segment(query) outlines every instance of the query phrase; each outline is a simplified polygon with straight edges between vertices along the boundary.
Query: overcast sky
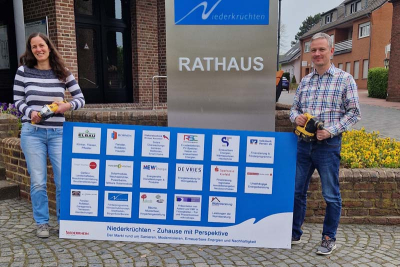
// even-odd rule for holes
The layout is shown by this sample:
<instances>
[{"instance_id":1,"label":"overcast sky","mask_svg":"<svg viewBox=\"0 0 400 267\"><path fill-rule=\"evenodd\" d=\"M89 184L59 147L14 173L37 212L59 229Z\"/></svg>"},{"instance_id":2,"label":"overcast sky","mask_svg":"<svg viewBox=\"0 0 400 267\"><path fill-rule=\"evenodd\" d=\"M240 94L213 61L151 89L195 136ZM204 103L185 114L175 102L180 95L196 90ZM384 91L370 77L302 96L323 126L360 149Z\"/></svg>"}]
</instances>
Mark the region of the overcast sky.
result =
<instances>
[{"instance_id":1,"label":"overcast sky","mask_svg":"<svg viewBox=\"0 0 400 267\"><path fill-rule=\"evenodd\" d=\"M285 32L283 37L281 34L281 42L283 41L284 47L281 47L281 55L285 52L290 49L290 42L295 40L294 38L298 31L303 21L309 16L313 16L318 13L322 13L327 11L338 6L344 0L282 0L281 3L282 8L281 15L281 23L285 25Z\"/></svg>"}]
</instances>

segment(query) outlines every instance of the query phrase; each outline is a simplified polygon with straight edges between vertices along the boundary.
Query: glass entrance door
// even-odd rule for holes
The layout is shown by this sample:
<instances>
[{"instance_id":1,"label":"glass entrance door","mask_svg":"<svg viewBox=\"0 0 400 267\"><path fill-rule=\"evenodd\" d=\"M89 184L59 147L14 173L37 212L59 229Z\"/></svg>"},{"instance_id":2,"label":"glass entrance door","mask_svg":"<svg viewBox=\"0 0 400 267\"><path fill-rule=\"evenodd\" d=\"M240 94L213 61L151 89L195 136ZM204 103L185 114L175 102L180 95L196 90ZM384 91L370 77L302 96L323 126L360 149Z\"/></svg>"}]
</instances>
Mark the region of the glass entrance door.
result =
<instances>
[{"instance_id":1,"label":"glass entrance door","mask_svg":"<svg viewBox=\"0 0 400 267\"><path fill-rule=\"evenodd\" d=\"M133 98L131 56L130 29L129 16L129 1L123 0L102 0L98 1L84 0L75 0L76 28L78 60L79 83L85 96L87 103L133 103Z\"/></svg>"}]
</instances>

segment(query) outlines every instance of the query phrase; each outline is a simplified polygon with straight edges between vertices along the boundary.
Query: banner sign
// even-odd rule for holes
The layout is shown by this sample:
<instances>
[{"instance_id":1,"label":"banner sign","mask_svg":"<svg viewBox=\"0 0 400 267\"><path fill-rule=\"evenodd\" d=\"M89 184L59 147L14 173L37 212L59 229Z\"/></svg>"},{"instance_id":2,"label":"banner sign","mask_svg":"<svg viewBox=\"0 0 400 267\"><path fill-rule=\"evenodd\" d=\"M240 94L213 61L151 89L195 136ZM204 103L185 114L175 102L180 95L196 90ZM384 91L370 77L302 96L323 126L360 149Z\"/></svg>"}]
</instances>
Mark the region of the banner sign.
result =
<instances>
[{"instance_id":1,"label":"banner sign","mask_svg":"<svg viewBox=\"0 0 400 267\"><path fill-rule=\"evenodd\" d=\"M175 24L178 25L269 25L269 1L265 0L249 0L245 1L241 0L210 0L206 1L202 0L174 0L175 8Z\"/></svg>"},{"instance_id":2,"label":"banner sign","mask_svg":"<svg viewBox=\"0 0 400 267\"><path fill-rule=\"evenodd\" d=\"M278 1L258 0L166 0L166 16L168 111L168 126L213 129L249 130L260 131L275 131L276 71Z\"/></svg>"},{"instance_id":3,"label":"banner sign","mask_svg":"<svg viewBox=\"0 0 400 267\"><path fill-rule=\"evenodd\" d=\"M62 176L60 238L147 242L277 248L290 248L292 224L296 151L297 140L292 133L176 128L125 125L77 123L66 122L64 126L62 160Z\"/></svg>"}]
</instances>

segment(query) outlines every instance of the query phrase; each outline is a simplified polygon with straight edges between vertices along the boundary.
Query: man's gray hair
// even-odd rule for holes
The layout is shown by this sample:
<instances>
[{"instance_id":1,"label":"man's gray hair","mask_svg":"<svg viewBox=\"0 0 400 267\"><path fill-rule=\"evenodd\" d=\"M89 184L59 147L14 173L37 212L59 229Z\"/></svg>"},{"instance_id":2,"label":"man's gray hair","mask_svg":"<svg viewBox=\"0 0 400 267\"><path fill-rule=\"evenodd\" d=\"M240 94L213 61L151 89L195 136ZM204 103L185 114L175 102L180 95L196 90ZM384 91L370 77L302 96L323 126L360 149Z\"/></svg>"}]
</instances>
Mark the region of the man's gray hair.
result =
<instances>
[{"instance_id":1,"label":"man's gray hair","mask_svg":"<svg viewBox=\"0 0 400 267\"><path fill-rule=\"evenodd\" d=\"M328 43L330 49L333 48L333 43L332 39L329 35L325 33L319 32L312 36L311 41L313 41L317 39L326 39Z\"/></svg>"}]
</instances>

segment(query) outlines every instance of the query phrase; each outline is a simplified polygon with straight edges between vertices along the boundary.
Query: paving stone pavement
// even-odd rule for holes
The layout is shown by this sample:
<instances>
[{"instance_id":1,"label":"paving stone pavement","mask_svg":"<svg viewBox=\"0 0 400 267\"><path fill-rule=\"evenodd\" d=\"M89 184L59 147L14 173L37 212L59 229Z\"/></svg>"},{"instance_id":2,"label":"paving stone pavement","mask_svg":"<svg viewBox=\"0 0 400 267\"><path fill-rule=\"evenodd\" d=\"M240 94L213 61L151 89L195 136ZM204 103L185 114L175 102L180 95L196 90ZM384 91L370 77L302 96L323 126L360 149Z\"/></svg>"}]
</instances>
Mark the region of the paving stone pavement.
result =
<instances>
[{"instance_id":1,"label":"paving stone pavement","mask_svg":"<svg viewBox=\"0 0 400 267\"><path fill-rule=\"evenodd\" d=\"M25 200L14 199L0 201L0 267L11 266L157 266L175 267L192 266L198 267L237 266L369 266L400 266L400 226L356 225L340 225L337 236L337 248L331 256L319 256L314 254L320 239L322 225L316 224L305 224L304 228L303 243L290 249L273 249L187 245L100 241L59 239L55 230L51 230L51 237L47 239L40 239L35 236L36 227L32 218L31 205ZM51 216L51 224L54 224L55 216Z\"/></svg>"}]
</instances>

